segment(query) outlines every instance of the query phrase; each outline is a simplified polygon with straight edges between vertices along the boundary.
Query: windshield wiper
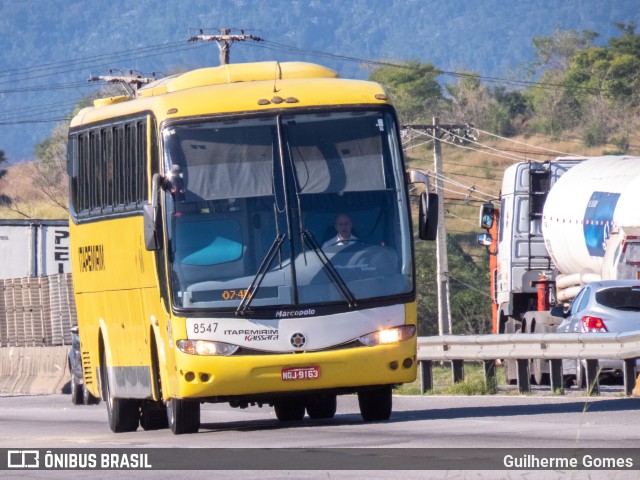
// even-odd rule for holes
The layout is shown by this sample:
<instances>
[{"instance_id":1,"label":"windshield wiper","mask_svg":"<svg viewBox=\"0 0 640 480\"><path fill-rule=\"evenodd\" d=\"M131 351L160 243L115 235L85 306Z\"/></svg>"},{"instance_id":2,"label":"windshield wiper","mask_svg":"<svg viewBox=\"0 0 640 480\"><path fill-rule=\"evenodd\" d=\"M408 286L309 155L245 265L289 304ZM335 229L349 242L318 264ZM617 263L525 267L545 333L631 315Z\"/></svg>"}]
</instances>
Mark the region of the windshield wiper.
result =
<instances>
[{"instance_id":1,"label":"windshield wiper","mask_svg":"<svg viewBox=\"0 0 640 480\"><path fill-rule=\"evenodd\" d=\"M236 315L243 315L248 308L255 294L263 280L273 260L280 249L285 237L285 234L279 234L274 240L268 252L262 262L258 270L240 303L236 311Z\"/></svg>"},{"instance_id":2,"label":"windshield wiper","mask_svg":"<svg viewBox=\"0 0 640 480\"><path fill-rule=\"evenodd\" d=\"M357 306L356 298L350 290L340 275L315 239L313 235L309 230L304 229L301 230L301 234L306 244L312 249L327 271L328 274L345 298L350 308Z\"/></svg>"}]
</instances>

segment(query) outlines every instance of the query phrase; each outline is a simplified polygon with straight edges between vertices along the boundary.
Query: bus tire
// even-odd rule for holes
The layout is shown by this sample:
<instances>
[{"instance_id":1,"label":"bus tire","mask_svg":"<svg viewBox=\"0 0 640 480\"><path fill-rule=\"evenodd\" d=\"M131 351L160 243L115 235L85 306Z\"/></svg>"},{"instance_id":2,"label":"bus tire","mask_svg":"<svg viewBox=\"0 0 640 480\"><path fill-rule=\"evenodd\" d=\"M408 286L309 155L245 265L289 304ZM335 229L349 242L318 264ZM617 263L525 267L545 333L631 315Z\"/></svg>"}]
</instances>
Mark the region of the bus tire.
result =
<instances>
[{"instance_id":1,"label":"bus tire","mask_svg":"<svg viewBox=\"0 0 640 480\"><path fill-rule=\"evenodd\" d=\"M312 396L307 399L306 409L308 416L312 419L329 419L334 417L337 409L337 402L336 395L315 395L317 396Z\"/></svg>"},{"instance_id":2,"label":"bus tire","mask_svg":"<svg viewBox=\"0 0 640 480\"><path fill-rule=\"evenodd\" d=\"M137 401L129 399L113 398L110 392L107 392L107 405L109 426L114 433L132 432L137 430L139 421L139 409Z\"/></svg>"},{"instance_id":3,"label":"bus tire","mask_svg":"<svg viewBox=\"0 0 640 480\"><path fill-rule=\"evenodd\" d=\"M390 386L387 386L358 392L358 400L360 411L364 421L379 421L388 420L390 417L392 409L392 390Z\"/></svg>"},{"instance_id":4,"label":"bus tire","mask_svg":"<svg viewBox=\"0 0 640 480\"><path fill-rule=\"evenodd\" d=\"M197 433L200 425L200 404L196 401L190 401L182 399L170 398L166 403L166 409L168 425L173 433L177 435L182 434Z\"/></svg>"},{"instance_id":5,"label":"bus tire","mask_svg":"<svg viewBox=\"0 0 640 480\"><path fill-rule=\"evenodd\" d=\"M141 408L140 425L143 430L156 430L168 428L169 424L166 406L165 406L163 402L151 401L144 401Z\"/></svg>"},{"instance_id":6,"label":"bus tire","mask_svg":"<svg viewBox=\"0 0 640 480\"><path fill-rule=\"evenodd\" d=\"M275 402L274 407L275 413L278 420L283 422L294 421L299 421L303 419L305 414L305 401L301 398L297 398L295 399L282 400Z\"/></svg>"},{"instance_id":7,"label":"bus tire","mask_svg":"<svg viewBox=\"0 0 640 480\"><path fill-rule=\"evenodd\" d=\"M129 399L114 398L110 389L110 381L109 381L104 352L102 353L102 381L103 385L105 402L107 406L109 425L113 433L131 432L136 431L138 427L140 415L138 401Z\"/></svg>"},{"instance_id":8,"label":"bus tire","mask_svg":"<svg viewBox=\"0 0 640 480\"><path fill-rule=\"evenodd\" d=\"M82 390L83 386L79 382L73 373L71 376L71 398L72 404L77 405L81 405L83 402L83 392Z\"/></svg>"}]
</instances>

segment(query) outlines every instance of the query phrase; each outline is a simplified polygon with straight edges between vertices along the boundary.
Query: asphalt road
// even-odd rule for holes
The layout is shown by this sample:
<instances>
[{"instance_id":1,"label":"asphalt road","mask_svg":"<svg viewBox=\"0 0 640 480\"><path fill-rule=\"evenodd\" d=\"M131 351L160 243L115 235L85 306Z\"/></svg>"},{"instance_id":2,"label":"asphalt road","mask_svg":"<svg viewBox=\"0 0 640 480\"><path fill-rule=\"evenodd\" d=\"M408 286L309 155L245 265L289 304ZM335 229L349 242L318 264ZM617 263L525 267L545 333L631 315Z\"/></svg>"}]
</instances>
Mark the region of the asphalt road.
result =
<instances>
[{"instance_id":1,"label":"asphalt road","mask_svg":"<svg viewBox=\"0 0 640 480\"><path fill-rule=\"evenodd\" d=\"M479 449L586 448L640 448L640 399L614 395L595 398L571 396L530 395L462 396L394 396L394 411L389 422L364 423L360 417L356 396L338 397L338 412L332 420L315 421L308 419L293 423L279 423L271 408L232 409L226 404L203 404L200 430L197 434L176 436L166 430L113 434L108 428L105 403L95 406L73 406L68 395L0 397L0 449L113 448L138 449L160 447L170 454L175 448L287 449L292 452L331 448L410 449L414 448L467 449L474 452ZM246 472L249 478L298 478L521 478L518 472L474 472L464 465L452 464L436 472L388 472L336 471L335 465L327 466L326 471L272 470ZM158 472L124 472L94 471L90 472L30 471L28 478L116 478L168 478ZM640 464L634 471L530 472L525 478L640 478ZM165 472L170 478L213 478L210 472L191 471L185 473ZM0 472L2 478L26 478L24 471ZM237 471L215 474L215 478L238 478ZM238 468L243 469L243 456L237 456Z\"/></svg>"}]
</instances>

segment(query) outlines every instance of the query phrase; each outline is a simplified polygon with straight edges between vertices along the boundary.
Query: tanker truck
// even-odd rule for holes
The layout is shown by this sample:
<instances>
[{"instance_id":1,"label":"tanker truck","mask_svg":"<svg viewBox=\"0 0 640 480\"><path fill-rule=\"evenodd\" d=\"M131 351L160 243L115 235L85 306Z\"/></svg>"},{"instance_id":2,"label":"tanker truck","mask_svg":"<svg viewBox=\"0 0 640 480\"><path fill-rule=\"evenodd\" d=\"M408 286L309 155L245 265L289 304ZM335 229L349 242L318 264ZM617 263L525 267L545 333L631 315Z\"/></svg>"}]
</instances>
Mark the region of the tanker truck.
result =
<instances>
[{"instance_id":1,"label":"tanker truck","mask_svg":"<svg viewBox=\"0 0 640 480\"><path fill-rule=\"evenodd\" d=\"M482 206L480 214L481 227L496 234L481 234L477 239L496 257L491 289L495 308L494 333L552 333L563 318L550 315L551 306L568 305L586 283L602 279L640 279L640 157L622 156L606 156L589 158L560 158L544 162L524 162L509 167L504 173L499 209L490 204ZM531 362L532 380L538 384L548 384L549 363L538 359ZM516 382L515 361L506 360L507 381Z\"/></svg>"}]
</instances>

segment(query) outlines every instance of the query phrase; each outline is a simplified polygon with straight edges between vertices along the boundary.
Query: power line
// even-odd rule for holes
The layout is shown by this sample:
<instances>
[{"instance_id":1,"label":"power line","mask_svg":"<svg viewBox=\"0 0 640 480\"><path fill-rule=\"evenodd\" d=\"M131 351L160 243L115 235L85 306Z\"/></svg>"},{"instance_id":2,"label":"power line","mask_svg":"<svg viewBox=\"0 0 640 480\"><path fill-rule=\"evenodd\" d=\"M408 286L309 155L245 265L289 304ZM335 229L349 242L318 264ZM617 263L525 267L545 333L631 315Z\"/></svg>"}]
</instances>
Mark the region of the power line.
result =
<instances>
[{"instance_id":1,"label":"power line","mask_svg":"<svg viewBox=\"0 0 640 480\"><path fill-rule=\"evenodd\" d=\"M51 84L44 86L48 90L58 90L65 89L84 88L89 87L94 88L94 86L90 85L85 81L78 81L74 82L68 82L57 84ZM9 93L28 92L35 91L39 91L43 90L43 85L38 85L36 86L19 87L13 88L0 90L0 94Z\"/></svg>"},{"instance_id":2,"label":"power line","mask_svg":"<svg viewBox=\"0 0 640 480\"><path fill-rule=\"evenodd\" d=\"M112 61L122 58L126 59L133 55L137 55L143 53L148 54L158 50L164 50L178 48L183 48L185 45L184 41L146 46L143 47L95 55L74 59L32 66L0 71L0 78L10 76L37 73L53 70L60 70L67 71L70 67L92 63L96 61L103 61L107 60Z\"/></svg>"},{"instance_id":3,"label":"power line","mask_svg":"<svg viewBox=\"0 0 640 480\"><path fill-rule=\"evenodd\" d=\"M508 79L498 77L486 76L473 73L457 72L435 69L435 72L442 75L451 76L458 78L470 78L482 80L487 82L503 84L515 86L541 88L551 90L569 90L581 91L588 94L599 95L610 90L606 88L597 88L575 85L560 84L549 82L531 81ZM262 44L255 44L252 46L278 51L283 51L287 53L295 53L322 57L368 65L377 66L387 66L412 70L416 67L412 65L385 61L379 61L335 54L329 52L314 50L309 50L293 46L270 41L263 41Z\"/></svg>"},{"instance_id":4,"label":"power line","mask_svg":"<svg viewBox=\"0 0 640 480\"><path fill-rule=\"evenodd\" d=\"M450 279L470 289L482 294L484 296L491 298L491 295L484 290L469 284L453 276L449 273L448 276Z\"/></svg>"},{"instance_id":5,"label":"power line","mask_svg":"<svg viewBox=\"0 0 640 480\"><path fill-rule=\"evenodd\" d=\"M500 136L484 130L476 129L477 130L488 135L502 140L509 141L514 143L549 152L569 156L577 156L574 154L568 153L543 147L530 145L524 142L522 142L512 139ZM526 151L522 153L527 153Z\"/></svg>"},{"instance_id":6,"label":"power line","mask_svg":"<svg viewBox=\"0 0 640 480\"><path fill-rule=\"evenodd\" d=\"M88 69L89 68L95 69L106 68L112 66L114 61L145 59L149 57L178 52L191 49L204 47L204 44L192 44L185 45L183 41L179 46L175 45L143 48L127 51L127 55L120 54L116 55L105 55L101 57L97 56L99 63L88 64L88 60L72 62L68 65L65 65L65 71L51 72L36 75L28 76L24 78L0 80L0 84L4 84L19 81L25 81L49 77L54 74L69 73ZM33 73L50 70L50 69L43 69L41 70L35 70ZM74 65L78 65L77 68L67 68ZM0 72L0 76L8 77L8 75L2 75ZM63 67L57 66L53 70Z\"/></svg>"}]
</instances>

